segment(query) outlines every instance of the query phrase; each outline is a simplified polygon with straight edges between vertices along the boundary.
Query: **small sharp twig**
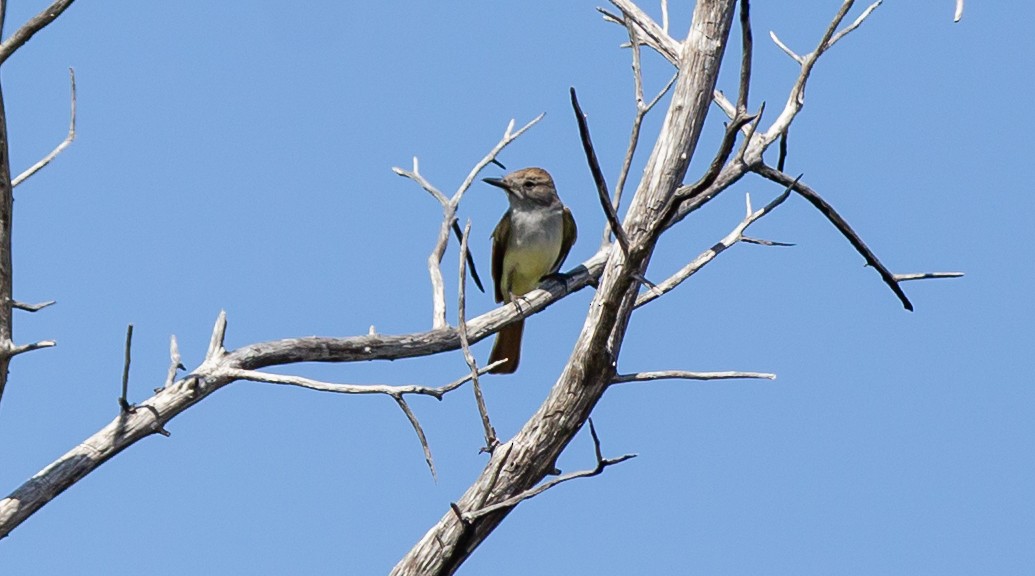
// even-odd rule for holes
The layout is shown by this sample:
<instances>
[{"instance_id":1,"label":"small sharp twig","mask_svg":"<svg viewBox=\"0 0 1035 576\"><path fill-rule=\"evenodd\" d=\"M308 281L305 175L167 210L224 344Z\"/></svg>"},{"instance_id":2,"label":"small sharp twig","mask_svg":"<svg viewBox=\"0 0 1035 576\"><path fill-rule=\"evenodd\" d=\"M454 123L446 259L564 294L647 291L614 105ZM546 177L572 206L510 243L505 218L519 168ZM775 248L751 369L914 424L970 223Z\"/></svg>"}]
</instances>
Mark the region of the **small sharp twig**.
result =
<instances>
[{"instance_id":1,"label":"small sharp twig","mask_svg":"<svg viewBox=\"0 0 1035 576\"><path fill-rule=\"evenodd\" d=\"M934 272L930 273L919 273L897 274L893 275L896 281L899 282L929 279L936 279L959 278L964 276L964 273L960 272Z\"/></svg>"}]
</instances>

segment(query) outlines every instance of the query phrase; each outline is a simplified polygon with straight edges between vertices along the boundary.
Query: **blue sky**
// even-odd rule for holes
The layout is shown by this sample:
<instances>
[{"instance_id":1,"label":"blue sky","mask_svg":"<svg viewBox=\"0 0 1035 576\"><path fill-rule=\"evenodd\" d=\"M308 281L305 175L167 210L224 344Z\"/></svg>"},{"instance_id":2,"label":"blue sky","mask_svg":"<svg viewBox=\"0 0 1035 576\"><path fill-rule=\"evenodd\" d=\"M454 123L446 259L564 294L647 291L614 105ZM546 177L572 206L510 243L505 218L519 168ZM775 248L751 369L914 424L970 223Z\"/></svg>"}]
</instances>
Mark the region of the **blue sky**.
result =
<instances>
[{"instance_id":1,"label":"blue sky","mask_svg":"<svg viewBox=\"0 0 1035 576\"><path fill-rule=\"evenodd\" d=\"M965 279L905 284L917 311L908 313L820 214L796 197L752 228L752 235L798 244L793 249L737 245L679 289L634 315L618 368L775 371L778 380L630 384L610 390L594 413L606 455L640 454L598 477L564 485L520 506L466 564L460 574L1014 574L1034 571L1035 394L1029 363L1034 330L1029 155L1033 5L971 2L961 23L952 24L952 1L889 2L819 62L791 136L788 165L839 210L894 272L965 271ZM141 401L165 378L169 334L176 334L188 368L200 363L216 314L229 313L228 347L290 336L412 332L431 327L431 303L425 263L439 225L440 209L425 192L390 171L419 155L424 176L451 191L515 118L520 125L544 111L546 118L500 156L509 169L538 164L550 170L581 228L570 266L594 253L603 222L568 104L568 86L577 87L606 174L613 185L627 140L634 105L624 31L600 20L593 1L533 4L479 1L442 3L195 3L80 2L4 64L3 81L15 174L48 152L67 130L67 67L76 67L80 137L54 164L15 190L15 296L22 301L58 300L52 309L16 316L15 340L56 339L58 347L18 357L0 411L0 480L6 493L115 417L126 324L135 324L130 400ZM467 387L440 402L413 400L435 455L440 478L432 481L411 428L390 398L339 396L240 381L218 392L170 423L171 438L147 438L91 474L0 542L0 569L6 574L250 574L375 574L387 572L477 476L482 466L480 423ZM584 290L527 321L523 363L517 375L484 380L494 426L504 439L512 435L542 401L571 350L592 294ZM799 53L811 49L840 2L812 0L754 5L756 56L751 104L781 105L798 69L766 36L771 29ZM659 281L726 234L742 217L744 192L759 205L780 190L750 177L664 236L647 276ZM466 372L461 354L388 363L287 367L280 371L342 382L443 384ZM478 183L461 205L481 272L489 274L489 233L506 205L500 190ZM721 113L713 108L692 170L699 175L721 134ZM566 472L593 466L592 444L583 433L558 463ZM658 89L671 73L667 63L646 54L647 92ZM7 33L47 3L11 2ZM672 34L684 35L690 17L686 3L672 3ZM735 92L737 51L720 77L721 89ZM469 294L469 315L492 309L490 295ZM455 245L445 256L449 293L454 294ZM656 133L659 114L643 128L647 146Z\"/></svg>"}]
</instances>

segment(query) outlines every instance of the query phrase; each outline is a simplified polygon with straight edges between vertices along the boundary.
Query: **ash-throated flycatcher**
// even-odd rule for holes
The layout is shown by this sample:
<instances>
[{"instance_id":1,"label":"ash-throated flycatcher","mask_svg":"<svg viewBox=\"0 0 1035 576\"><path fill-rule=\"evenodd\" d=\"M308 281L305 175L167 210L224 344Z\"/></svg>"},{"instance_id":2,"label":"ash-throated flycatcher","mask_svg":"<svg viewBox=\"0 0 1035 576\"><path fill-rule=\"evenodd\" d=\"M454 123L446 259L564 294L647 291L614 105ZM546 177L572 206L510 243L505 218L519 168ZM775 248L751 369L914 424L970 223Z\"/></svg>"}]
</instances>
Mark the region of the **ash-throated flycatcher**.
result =
<instances>
[{"instance_id":1,"label":"ash-throated flycatcher","mask_svg":"<svg viewBox=\"0 0 1035 576\"><path fill-rule=\"evenodd\" d=\"M576 225L570 210L560 202L552 177L542 168L531 167L512 172L501 179L487 178L483 181L503 189L507 194L510 206L492 233L492 272L495 302L509 302L537 288L543 278L558 271L575 241L577 233ZM490 363L506 358L506 362L492 369L490 373L513 373L518 367L524 320L520 319L500 329L489 358Z\"/></svg>"}]
</instances>

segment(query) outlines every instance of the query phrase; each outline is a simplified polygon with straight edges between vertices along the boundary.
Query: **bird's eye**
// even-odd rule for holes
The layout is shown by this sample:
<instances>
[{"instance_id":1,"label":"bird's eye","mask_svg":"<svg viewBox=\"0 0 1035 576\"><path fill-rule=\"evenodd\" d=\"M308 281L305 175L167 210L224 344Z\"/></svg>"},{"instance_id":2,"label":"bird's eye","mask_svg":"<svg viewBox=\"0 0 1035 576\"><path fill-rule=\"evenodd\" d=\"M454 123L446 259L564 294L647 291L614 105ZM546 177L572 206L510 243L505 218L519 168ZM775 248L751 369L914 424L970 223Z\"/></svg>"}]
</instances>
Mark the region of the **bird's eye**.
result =
<instances>
[{"instance_id":1,"label":"bird's eye","mask_svg":"<svg viewBox=\"0 0 1035 576\"><path fill-rule=\"evenodd\" d=\"M534 187L534 183L530 180L526 180L523 184L524 188L529 189L533 188Z\"/></svg>"}]
</instances>

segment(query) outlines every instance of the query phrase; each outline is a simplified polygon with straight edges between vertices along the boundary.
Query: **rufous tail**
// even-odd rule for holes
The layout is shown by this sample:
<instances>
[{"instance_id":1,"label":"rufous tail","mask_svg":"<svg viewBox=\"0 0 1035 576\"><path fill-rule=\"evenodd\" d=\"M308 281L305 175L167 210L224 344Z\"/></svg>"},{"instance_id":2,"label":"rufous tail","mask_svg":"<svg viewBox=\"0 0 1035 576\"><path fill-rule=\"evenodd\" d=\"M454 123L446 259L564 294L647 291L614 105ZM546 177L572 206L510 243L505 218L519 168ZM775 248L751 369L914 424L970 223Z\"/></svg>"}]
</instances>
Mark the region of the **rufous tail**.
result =
<instances>
[{"instance_id":1,"label":"rufous tail","mask_svg":"<svg viewBox=\"0 0 1035 576\"><path fill-rule=\"evenodd\" d=\"M498 360L507 359L504 363L490 370L489 373L498 374L509 374L515 372L519 362L524 320L521 319L501 329L497 334L489 359L490 364Z\"/></svg>"}]
</instances>

